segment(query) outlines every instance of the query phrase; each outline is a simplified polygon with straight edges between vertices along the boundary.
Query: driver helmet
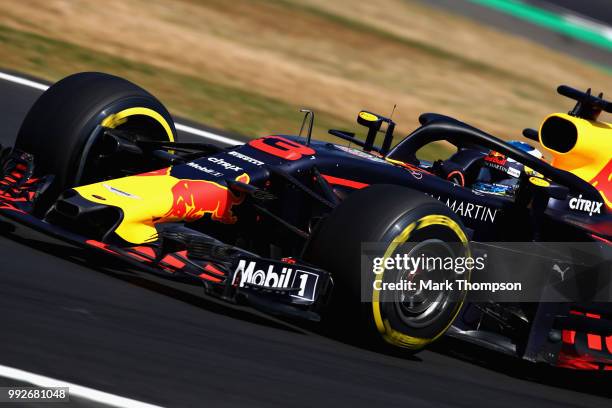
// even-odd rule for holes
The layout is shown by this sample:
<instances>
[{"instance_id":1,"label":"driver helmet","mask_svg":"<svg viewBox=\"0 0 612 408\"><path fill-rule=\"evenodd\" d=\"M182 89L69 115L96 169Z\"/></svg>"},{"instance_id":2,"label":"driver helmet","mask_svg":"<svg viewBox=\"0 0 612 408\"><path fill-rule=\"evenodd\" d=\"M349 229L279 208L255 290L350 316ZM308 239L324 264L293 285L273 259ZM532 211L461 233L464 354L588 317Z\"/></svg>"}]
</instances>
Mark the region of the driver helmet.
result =
<instances>
[{"instance_id":1,"label":"driver helmet","mask_svg":"<svg viewBox=\"0 0 612 408\"><path fill-rule=\"evenodd\" d=\"M529 175L539 175L528 167L496 151L491 150L484 158L484 164L479 173L473 187L474 190L479 192L507 196L513 196L519 186L519 181L520 177L523 172ZM540 151L529 144L521 141L509 141L508 144L533 156L542 159L543 155Z\"/></svg>"}]
</instances>

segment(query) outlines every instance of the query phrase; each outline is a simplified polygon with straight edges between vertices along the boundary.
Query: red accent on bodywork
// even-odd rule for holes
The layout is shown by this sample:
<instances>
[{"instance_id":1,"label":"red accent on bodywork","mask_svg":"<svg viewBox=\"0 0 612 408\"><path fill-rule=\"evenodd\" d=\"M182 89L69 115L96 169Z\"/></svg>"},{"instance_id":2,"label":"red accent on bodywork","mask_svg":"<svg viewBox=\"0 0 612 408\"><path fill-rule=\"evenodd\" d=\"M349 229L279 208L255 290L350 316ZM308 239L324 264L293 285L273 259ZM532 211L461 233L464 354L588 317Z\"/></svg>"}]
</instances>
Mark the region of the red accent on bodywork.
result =
<instances>
[{"instance_id":1,"label":"red accent on bodywork","mask_svg":"<svg viewBox=\"0 0 612 408\"><path fill-rule=\"evenodd\" d=\"M579 332L574 330L564 329L562 332L562 346L559 352L557 362L558 367L568 368L580 370L611 370L612 354L612 336L604 337L597 333ZM598 313L574 310L569 310L570 315L580 316L586 319L601 319L606 317ZM607 349L607 356L603 345L604 341Z\"/></svg>"},{"instance_id":2,"label":"red accent on bodywork","mask_svg":"<svg viewBox=\"0 0 612 408\"><path fill-rule=\"evenodd\" d=\"M148 172L137 175L139 176L156 176L169 175L171 168L172 167L167 167L169 168L165 168Z\"/></svg>"},{"instance_id":3,"label":"red accent on bodywork","mask_svg":"<svg viewBox=\"0 0 612 408\"><path fill-rule=\"evenodd\" d=\"M598 370L599 366L596 364L586 360L582 357L566 353L562 351L559 355L557 363L557 367L574 369L583 370Z\"/></svg>"},{"instance_id":4,"label":"red accent on bodywork","mask_svg":"<svg viewBox=\"0 0 612 408\"><path fill-rule=\"evenodd\" d=\"M0 194L0 198L3 200L4 200L12 202L26 202L27 200L28 199L23 197L17 198L7 195Z\"/></svg>"},{"instance_id":5,"label":"red accent on bodywork","mask_svg":"<svg viewBox=\"0 0 612 408\"><path fill-rule=\"evenodd\" d=\"M322 174L322 176L325 180L331 184L344 186L356 189L361 189L369 186L369 184L363 183L356 181L350 180Z\"/></svg>"},{"instance_id":6,"label":"red accent on bodywork","mask_svg":"<svg viewBox=\"0 0 612 408\"><path fill-rule=\"evenodd\" d=\"M209 263L205 265L204 270L206 270L208 272L222 276L225 276L225 273L224 273L213 265Z\"/></svg>"},{"instance_id":7,"label":"red accent on bodywork","mask_svg":"<svg viewBox=\"0 0 612 408\"><path fill-rule=\"evenodd\" d=\"M8 210L17 212L22 214L26 214L26 212L10 204L11 203L0 203L0 210ZM5 198L3 197L2 197L3 199Z\"/></svg>"},{"instance_id":8,"label":"red accent on bodywork","mask_svg":"<svg viewBox=\"0 0 612 408\"><path fill-rule=\"evenodd\" d=\"M144 262L151 262L153 261L158 257L154 249L150 247L146 246L139 246L137 247L130 248L125 252L129 255L134 258Z\"/></svg>"},{"instance_id":9,"label":"red accent on bodywork","mask_svg":"<svg viewBox=\"0 0 612 408\"><path fill-rule=\"evenodd\" d=\"M108 248L108 245L104 243L94 240L87 240L86 243L87 244L94 247L104 250L108 252L116 255L117 253L114 251Z\"/></svg>"},{"instance_id":10,"label":"red accent on bodywork","mask_svg":"<svg viewBox=\"0 0 612 408\"><path fill-rule=\"evenodd\" d=\"M176 269L168 266L164 264L160 263L159 262L158 266L165 271L171 274L174 274L176 271Z\"/></svg>"},{"instance_id":11,"label":"red accent on bodywork","mask_svg":"<svg viewBox=\"0 0 612 408\"><path fill-rule=\"evenodd\" d=\"M222 280L218 278L217 278L203 273L198 276L202 279L208 280L214 282L221 282Z\"/></svg>"},{"instance_id":12,"label":"red accent on bodywork","mask_svg":"<svg viewBox=\"0 0 612 408\"><path fill-rule=\"evenodd\" d=\"M563 330L562 333L562 337L563 343L573 345L575 342L576 331L572 330Z\"/></svg>"},{"instance_id":13,"label":"red accent on bodywork","mask_svg":"<svg viewBox=\"0 0 612 408\"><path fill-rule=\"evenodd\" d=\"M283 159L293 161L301 159L305 155L314 155L316 152L312 148L279 136L270 136L250 141L249 145L259 150Z\"/></svg>"},{"instance_id":14,"label":"red accent on bodywork","mask_svg":"<svg viewBox=\"0 0 612 408\"><path fill-rule=\"evenodd\" d=\"M574 310L570 310L570 314L582 316L584 315L584 313Z\"/></svg>"},{"instance_id":15,"label":"red accent on bodywork","mask_svg":"<svg viewBox=\"0 0 612 408\"><path fill-rule=\"evenodd\" d=\"M587 342L589 349L601 351L602 349L602 338L600 335L588 333L587 336Z\"/></svg>"},{"instance_id":16,"label":"red accent on bodywork","mask_svg":"<svg viewBox=\"0 0 612 408\"><path fill-rule=\"evenodd\" d=\"M152 258L156 258L156 254L154 249L150 247L146 246L138 246L140 247L135 247L131 248L132 250L140 253Z\"/></svg>"},{"instance_id":17,"label":"red accent on bodywork","mask_svg":"<svg viewBox=\"0 0 612 408\"><path fill-rule=\"evenodd\" d=\"M156 259L157 255L154 249L150 247L146 246L141 246L137 247L131 248L131 250L139 253L147 257L146 258L129 252L131 256L140 258L142 260L149 262ZM164 257L161 261L166 265L176 269L181 269L185 267L185 263L177 257L181 254L180 252L176 254L169 254ZM169 268L164 268L164 265L159 265L166 270ZM185 253L187 251L181 251Z\"/></svg>"},{"instance_id":18,"label":"red accent on bodywork","mask_svg":"<svg viewBox=\"0 0 612 408\"><path fill-rule=\"evenodd\" d=\"M181 261L175 257L171 255L166 255L161 261L177 269L181 269L185 267L185 263Z\"/></svg>"},{"instance_id":19,"label":"red accent on bodywork","mask_svg":"<svg viewBox=\"0 0 612 408\"><path fill-rule=\"evenodd\" d=\"M461 181L459 184L461 187L465 186L465 180L464 176L462 172L458 170L456 170L451 172L450 172L447 177L448 178L446 179L450 181L453 176L456 175L460 176Z\"/></svg>"},{"instance_id":20,"label":"red accent on bodywork","mask_svg":"<svg viewBox=\"0 0 612 408\"><path fill-rule=\"evenodd\" d=\"M142 262L151 262L151 259L144 257L135 253L131 251L126 251L126 254L137 260L141 261Z\"/></svg>"},{"instance_id":21,"label":"red accent on bodywork","mask_svg":"<svg viewBox=\"0 0 612 408\"><path fill-rule=\"evenodd\" d=\"M612 202L612 158L606 165L590 182L600 193L604 198L608 207L612 208L611 204Z\"/></svg>"},{"instance_id":22,"label":"red accent on bodywork","mask_svg":"<svg viewBox=\"0 0 612 408\"><path fill-rule=\"evenodd\" d=\"M601 242L605 243L609 245L612 245L612 241L609 240L594 234L589 234L591 237Z\"/></svg>"}]
</instances>

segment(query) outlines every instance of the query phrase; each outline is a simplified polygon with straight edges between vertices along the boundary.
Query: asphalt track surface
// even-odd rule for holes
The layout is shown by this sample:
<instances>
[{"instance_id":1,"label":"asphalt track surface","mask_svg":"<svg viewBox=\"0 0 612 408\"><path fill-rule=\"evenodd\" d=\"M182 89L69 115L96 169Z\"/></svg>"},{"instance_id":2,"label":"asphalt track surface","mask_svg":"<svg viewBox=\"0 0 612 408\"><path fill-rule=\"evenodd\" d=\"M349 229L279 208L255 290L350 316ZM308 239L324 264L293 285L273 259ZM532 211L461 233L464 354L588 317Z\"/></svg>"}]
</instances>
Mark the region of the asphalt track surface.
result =
<instances>
[{"instance_id":1,"label":"asphalt track surface","mask_svg":"<svg viewBox=\"0 0 612 408\"><path fill-rule=\"evenodd\" d=\"M609 378L555 370L511 360L447 340L414 357L371 351L338 333L272 319L258 313L203 298L199 290L130 271L123 266L10 224L0 224L0 364L149 403L171 407L228 407L263 406L267 407L386 406L411 407L477 406L520 407L610 406ZM0 80L0 143L11 145L22 119L40 91ZM70 406L89 407L97 404L73 399ZM0 386L15 384L12 380L0 378Z\"/></svg>"}]
</instances>

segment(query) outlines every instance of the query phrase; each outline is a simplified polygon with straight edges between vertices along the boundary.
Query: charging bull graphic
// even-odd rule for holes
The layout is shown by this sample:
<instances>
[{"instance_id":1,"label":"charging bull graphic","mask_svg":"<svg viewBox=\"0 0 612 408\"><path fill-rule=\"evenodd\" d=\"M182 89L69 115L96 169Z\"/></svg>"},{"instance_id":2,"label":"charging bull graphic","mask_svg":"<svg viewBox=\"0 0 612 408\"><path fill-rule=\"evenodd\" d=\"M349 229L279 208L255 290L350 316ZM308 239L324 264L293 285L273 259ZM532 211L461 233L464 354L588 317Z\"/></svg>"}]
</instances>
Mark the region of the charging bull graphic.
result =
<instances>
[{"instance_id":1,"label":"charging bull graphic","mask_svg":"<svg viewBox=\"0 0 612 408\"><path fill-rule=\"evenodd\" d=\"M606 204L608 208L612 209L612 160L609 160L607 164L590 182L600 193L603 197Z\"/></svg>"},{"instance_id":2,"label":"charging bull graphic","mask_svg":"<svg viewBox=\"0 0 612 408\"><path fill-rule=\"evenodd\" d=\"M195 180L180 180L171 190L173 198L172 207L163 217L165 221L177 221L182 220L189 222L202 218L205 214L210 214L213 220L225 223L235 223L237 219L232 212L232 206L242 203L244 199L244 195L235 195L225 186L211 181ZM248 175L245 173L236 178L236 180L248 184L250 180Z\"/></svg>"},{"instance_id":3,"label":"charging bull graphic","mask_svg":"<svg viewBox=\"0 0 612 408\"><path fill-rule=\"evenodd\" d=\"M244 196L236 194L229 190L222 178L217 182L202 180L179 179L170 175L171 167L133 176L130 176L74 188L82 198L95 203L121 209L122 217L114 232L125 241L136 244L140 244L155 240L157 235L156 224L167 222L194 221L201 218L207 214L211 214L212 220L230 224L238 221L232 212L232 207L244 201ZM235 179L244 183L250 183L250 177L245 173Z\"/></svg>"},{"instance_id":4,"label":"charging bull graphic","mask_svg":"<svg viewBox=\"0 0 612 408\"><path fill-rule=\"evenodd\" d=\"M503 166L506 164L507 160L506 156L498 152L494 151L490 151L484 160L491 163L497 164Z\"/></svg>"}]
</instances>

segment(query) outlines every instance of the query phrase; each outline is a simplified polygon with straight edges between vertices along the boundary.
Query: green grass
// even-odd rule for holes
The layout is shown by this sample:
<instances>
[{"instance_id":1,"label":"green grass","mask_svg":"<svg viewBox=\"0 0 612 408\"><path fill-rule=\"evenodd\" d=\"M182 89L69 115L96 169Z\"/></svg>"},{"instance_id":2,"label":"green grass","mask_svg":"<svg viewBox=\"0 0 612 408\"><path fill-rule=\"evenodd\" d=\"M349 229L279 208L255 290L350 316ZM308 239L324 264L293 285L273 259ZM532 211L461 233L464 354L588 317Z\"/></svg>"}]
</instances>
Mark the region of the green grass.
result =
<instances>
[{"instance_id":1,"label":"green grass","mask_svg":"<svg viewBox=\"0 0 612 408\"><path fill-rule=\"evenodd\" d=\"M296 133L301 123L302 115L299 111L300 106L296 106L246 90L214 83L201 78L182 74L126 59L83 47L0 25L0 59L6 68L19 67L19 70L51 81L55 81L74 72L85 71L102 71L123 77L136 83L157 96L168 108L174 114L211 126L250 137L257 137L274 133ZM355 130L356 126L324 112L317 112L313 134L315 139L334 140L326 131L331 128Z\"/></svg>"},{"instance_id":2,"label":"green grass","mask_svg":"<svg viewBox=\"0 0 612 408\"><path fill-rule=\"evenodd\" d=\"M510 70L501 69L491 65L485 61L478 60L466 57L459 52L453 52L434 45L404 37L377 27L370 24L329 12L318 7L297 3L293 0L264 0L273 4L278 4L290 9L309 14L328 21L344 28L362 33L367 33L379 38L383 42L392 42L404 47L407 51L412 50L420 52L433 58L456 64L458 70L467 70L477 72L481 75L488 75L500 80L515 80L535 86L542 86L538 82L533 80L527 76L518 74Z\"/></svg>"},{"instance_id":3,"label":"green grass","mask_svg":"<svg viewBox=\"0 0 612 408\"><path fill-rule=\"evenodd\" d=\"M294 132L299 125L301 118L298 106L292 106L280 101L243 90L214 83L192 76L181 74L125 59L75 45L6 27L0 25L0 57L3 65L7 67L16 67L25 72L53 81L75 72L90 70L101 71L124 77L140 85L154 94L175 114L213 126L253 137L272 132ZM324 127L347 125L330 115L319 114L317 130L319 133Z\"/></svg>"}]
</instances>

